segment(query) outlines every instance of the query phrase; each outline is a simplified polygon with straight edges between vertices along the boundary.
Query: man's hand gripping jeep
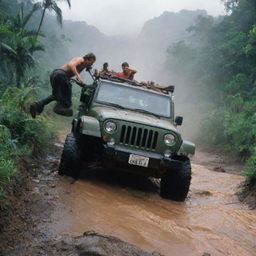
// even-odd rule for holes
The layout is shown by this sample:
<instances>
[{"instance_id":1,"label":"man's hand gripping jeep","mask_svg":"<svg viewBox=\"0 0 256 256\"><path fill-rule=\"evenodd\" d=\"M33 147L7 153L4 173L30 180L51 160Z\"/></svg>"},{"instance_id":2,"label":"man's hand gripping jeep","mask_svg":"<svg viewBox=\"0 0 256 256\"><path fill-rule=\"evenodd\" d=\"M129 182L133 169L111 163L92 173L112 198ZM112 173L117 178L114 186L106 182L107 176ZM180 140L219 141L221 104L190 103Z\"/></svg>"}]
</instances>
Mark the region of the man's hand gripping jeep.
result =
<instances>
[{"instance_id":1,"label":"man's hand gripping jeep","mask_svg":"<svg viewBox=\"0 0 256 256\"><path fill-rule=\"evenodd\" d=\"M138 173L152 177L161 178L160 189L160 193L162 197L178 201L184 201L188 194L191 178L191 168L189 154L194 154L195 150L195 145L188 141L183 140L179 132L177 131L176 126L182 124L182 117L174 117L174 109L173 94L174 86L154 90L135 82L121 80L119 79L100 79L95 81L93 86L82 89L81 102L78 113L72 124L72 132L67 135L60 163L59 170L60 175L69 175L73 177L77 177L81 171L87 171L82 166L98 165L110 169L114 169L121 171Z\"/></svg>"}]
</instances>

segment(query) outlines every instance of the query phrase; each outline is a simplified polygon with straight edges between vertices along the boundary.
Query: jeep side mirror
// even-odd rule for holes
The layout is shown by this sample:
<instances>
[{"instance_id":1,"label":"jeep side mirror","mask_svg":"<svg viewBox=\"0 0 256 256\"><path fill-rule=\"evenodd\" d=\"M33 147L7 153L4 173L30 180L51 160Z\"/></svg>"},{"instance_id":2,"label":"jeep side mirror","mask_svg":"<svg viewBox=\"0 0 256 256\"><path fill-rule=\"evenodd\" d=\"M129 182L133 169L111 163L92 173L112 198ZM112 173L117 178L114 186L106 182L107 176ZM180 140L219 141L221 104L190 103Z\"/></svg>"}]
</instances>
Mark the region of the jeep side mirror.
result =
<instances>
[{"instance_id":1,"label":"jeep side mirror","mask_svg":"<svg viewBox=\"0 0 256 256\"><path fill-rule=\"evenodd\" d=\"M176 116L175 121L176 125L182 125L183 121L183 117L181 116Z\"/></svg>"}]
</instances>

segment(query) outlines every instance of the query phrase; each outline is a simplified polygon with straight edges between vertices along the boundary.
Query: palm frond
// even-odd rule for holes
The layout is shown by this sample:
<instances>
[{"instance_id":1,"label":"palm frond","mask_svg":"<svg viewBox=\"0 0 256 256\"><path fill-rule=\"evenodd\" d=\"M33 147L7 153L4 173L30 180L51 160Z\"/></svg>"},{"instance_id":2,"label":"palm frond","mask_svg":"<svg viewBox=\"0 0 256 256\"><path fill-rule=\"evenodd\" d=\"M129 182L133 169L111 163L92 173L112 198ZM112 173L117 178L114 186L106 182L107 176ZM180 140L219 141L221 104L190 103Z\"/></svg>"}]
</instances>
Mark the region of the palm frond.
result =
<instances>
[{"instance_id":1,"label":"palm frond","mask_svg":"<svg viewBox=\"0 0 256 256\"><path fill-rule=\"evenodd\" d=\"M18 14L18 18L19 24L22 24L22 20L24 19L24 4L22 1L21 6Z\"/></svg>"},{"instance_id":2,"label":"palm frond","mask_svg":"<svg viewBox=\"0 0 256 256\"><path fill-rule=\"evenodd\" d=\"M35 45L37 46L33 46L32 51L32 52L39 51L44 51L45 49L43 45Z\"/></svg>"},{"instance_id":3,"label":"palm frond","mask_svg":"<svg viewBox=\"0 0 256 256\"><path fill-rule=\"evenodd\" d=\"M54 1L55 0L43 0L43 6L46 10L47 9L51 6Z\"/></svg>"},{"instance_id":4,"label":"palm frond","mask_svg":"<svg viewBox=\"0 0 256 256\"><path fill-rule=\"evenodd\" d=\"M55 12L57 20L62 27L63 16L62 18L62 12L60 8L58 7L57 3L53 1L51 7L51 9Z\"/></svg>"},{"instance_id":5,"label":"palm frond","mask_svg":"<svg viewBox=\"0 0 256 256\"><path fill-rule=\"evenodd\" d=\"M27 31L27 29L24 33L24 39L25 37L36 36L37 35L37 31L38 30L31 30ZM44 34L40 32L39 34L38 32L38 35L42 36L40 37L45 37L45 35Z\"/></svg>"},{"instance_id":6,"label":"palm frond","mask_svg":"<svg viewBox=\"0 0 256 256\"><path fill-rule=\"evenodd\" d=\"M33 14L38 10L41 9L41 5L40 3L37 3L33 4L33 7L31 11L24 17L23 16L23 20L22 24L24 28L28 22Z\"/></svg>"},{"instance_id":7,"label":"palm frond","mask_svg":"<svg viewBox=\"0 0 256 256\"><path fill-rule=\"evenodd\" d=\"M9 54L11 54L16 56L17 55L17 51L16 51L10 46L4 43L0 43L2 44L0 46L1 46L1 50L6 53Z\"/></svg>"},{"instance_id":8,"label":"palm frond","mask_svg":"<svg viewBox=\"0 0 256 256\"><path fill-rule=\"evenodd\" d=\"M27 47L26 49L32 54L36 51L43 51L45 50L43 45L39 43L39 41L35 38L37 37L32 36L30 37L28 37L27 43Z\"/></svg>"},{"instance_id":9,"label":"palm frond","mask_svg":"<svg viewBox=\"0 0 256 256\"><path fill-rule=\"evenodd\" d=\"M29 65L30 67L34 65L35 65L36 61L32 54L31 53L27 53L24 59L28 67Z\"/></svg>"},{"instance_id":10,"label":"palm frond","mask_svg":"<svg viewBox=\"0 0 256 256\"><path fill-rule=\"evenodd\" d=\"M3 36L10 36L14 33L9 29L9 26L1 24L0 25L0 35Z\"/></svg>"},{"instance_id":11,"label":"palm frond","mask_svg":"<svg viewBox=\"0 0 256 256\"><path fill-rule=\"evenodd\" d=\"M65 0L68 4L69 8L71 8L71 1L69 0Z\"/></svg>"}]
</instances>

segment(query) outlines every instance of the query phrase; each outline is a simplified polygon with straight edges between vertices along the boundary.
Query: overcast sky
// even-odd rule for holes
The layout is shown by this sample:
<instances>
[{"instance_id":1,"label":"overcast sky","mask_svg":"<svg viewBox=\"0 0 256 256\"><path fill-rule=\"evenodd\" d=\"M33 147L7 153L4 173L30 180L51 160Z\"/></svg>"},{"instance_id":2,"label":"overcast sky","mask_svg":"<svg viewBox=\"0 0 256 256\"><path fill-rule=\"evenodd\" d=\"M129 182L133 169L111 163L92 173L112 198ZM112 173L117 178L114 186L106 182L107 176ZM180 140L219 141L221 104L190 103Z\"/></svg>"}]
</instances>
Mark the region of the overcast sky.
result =
<instances>
[{"instance_id":1,"label":"overcast sky","mask_svg":"<svg viewBox=\"0 0 256 256\"><path fill-rule=\"evenodd\" d=\"M219 0L71 0L72 6L70 10L65 3L60 3L59 5L62 9L64 19L86 21L88 24L96 26L100 31L108 35L120 35L129 34L129 35L138 33L143 26L144 22L160 15L165 11L178 12L183 9L192 10L201 9L205 9L210 15L217 16L225 13L223 3Z\"/></svg>"}]
</instances>

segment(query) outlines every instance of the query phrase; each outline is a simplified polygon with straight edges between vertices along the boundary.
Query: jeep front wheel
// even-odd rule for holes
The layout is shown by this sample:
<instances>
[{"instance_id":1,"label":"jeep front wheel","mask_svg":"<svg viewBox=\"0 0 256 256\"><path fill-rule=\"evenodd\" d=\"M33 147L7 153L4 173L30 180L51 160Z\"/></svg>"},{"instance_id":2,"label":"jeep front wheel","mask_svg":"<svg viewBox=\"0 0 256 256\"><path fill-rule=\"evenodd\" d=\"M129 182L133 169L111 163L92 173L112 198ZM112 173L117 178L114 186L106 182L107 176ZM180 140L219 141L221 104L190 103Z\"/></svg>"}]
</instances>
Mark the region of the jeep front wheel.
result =
<instances>
[{"instance_id":1,"label":"jeep front wheel","mask_svg":"<svg viewBox=\"0 0 256 256\"><path fill-rule=\"evenodd\" d=\"M71 133L67 135L64 146L58 171L59 175L67 175L75 178L78 177L81 166L81 156L79 146L75 137L74 133Z\"/></svg>"},{"instance_id":2,"label":"jeep front wheel","mask_svg":"<svg viewBox=\"0 0 256 256\"><path fill-rule=\"evenodd\" d=\"M169 170L164 177L161 178L160 191L160 195L164 198L170 199L176 201L184 201L186 198L189 191L190 184L191 180L191 166L190 161L191 160L187 159L182 161L184 162L183 163L181 168L177 170Z\"/></svg>"}]
</instances>

